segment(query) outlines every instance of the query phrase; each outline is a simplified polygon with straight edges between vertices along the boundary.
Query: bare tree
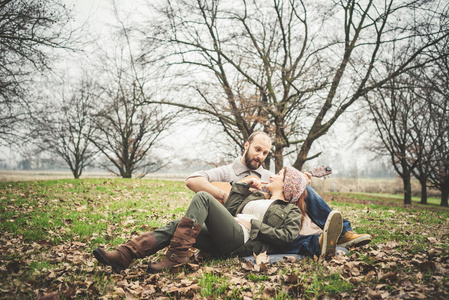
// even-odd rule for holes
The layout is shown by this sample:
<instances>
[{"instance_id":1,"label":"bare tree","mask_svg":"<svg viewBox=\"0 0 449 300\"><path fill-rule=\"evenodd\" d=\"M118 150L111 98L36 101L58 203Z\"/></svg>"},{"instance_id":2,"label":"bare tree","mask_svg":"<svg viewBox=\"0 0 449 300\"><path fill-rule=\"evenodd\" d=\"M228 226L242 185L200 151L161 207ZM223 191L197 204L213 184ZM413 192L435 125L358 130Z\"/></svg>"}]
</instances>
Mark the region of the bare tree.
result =
<instances>
[{"instance_id":1,"label":"bare tree","mask_svg":"<svg viewBox=\"0 0 449 300\"><path fill-rule=\"evenodd\" d=\"M68 22L70 18L70 11L60 1L54 0L0 0L0 143L14 141L16 137L18 124L26 119L28 106L32 101L28 96L27 86L32 82L32 76L50 68L50 65L55 58L53 50L57 48L63 48L67 49L72 41L74 30L68 27Z\"/></svg>"},{"instance_id":2,"label":"bare tree","mask_svg":"<svg viewBox=\"0 0 449 300\"><path fill-rule=\"evenodd\" d=\"M135 58L134 53L136 51L135 38L120 14L116 1L112 1L118 26L112 36L113 45L109 44L103 48L99 58L101 62L97 69L102 70L102 74L97 81L100 87L100 98L96 115L96 125L97 131L91 140L102 154L106 157L108 163L103 163L103 167L124 178L130 178L138 172L141 178L150 172L154 172L165 166L165 165L155 152L159 141L174 122L178 112L171 109L162 110L161 104L150 105L145 103L144 99L152 99L158 88L155 84L151 89L151 82L156 81L152 65L143 65Z\"/></svg>"},{"instance_id":3,"label":"bare tree","mask_svg":"<svg viewBox=\"0 0 449 300\"><path fill-rule=\"evenodd\" d=\"M147 99L147 103L158 102L194 110L221 126L230 139L243 149L243 143L254 130L264 130L274 137L274 155L276 170L282 168L285 150L294 150L296 156L294 166L300 169L306 160L316 157L321 153L309 154L312 144L326 133L341 115L359 99L408 70L419 67L433 59L424 57L429 48L440 41L449 31L434 24L433 18L438 19L441 12L437 1L425 1L411 0L378 2L349 0L345 1L255 0L228 1L224 0L205 1L197 0L161 1L159 5L150 5L157 14L145 31L149 45L159 44L163 51L161 55L168 67L176 70L182 88L194 90L199 97L191 96L185 99L160 101ZM415 30L424 24L427 30L425 34ZM154 59L153 47L147 46L153 51L146 57L150 61ZM393 46L401 50L394 53L401 55L392 56ZM389 69L384 68L385 62L391 62ZM182 80L187 73L190 80Z\"/></svg>"},{"instance_id":4,"label":"bare tree","mask_svg":"<svg viewBox=\"0 0 449 300\"><path fill-rule=\"evenodd\" d=\"M420 163L429 162L423 159L426 149L428 149L427 141L424 142L425 147L418 146L417 140L426 137L429 132L428 118L428 114L423 114L423 108L427 107L425 100L416 96L414 82L410 82L405 76L401 76L402 81L400 83L398 78L391 81L388 85L378 89L367 98L369 103L372 116L372 120L376 126L378 135L382 143L381 149L386 150L397 173L402 178L404 190L404 204L411 204L411 179L414 171Z\"/></svg>"},{"instance_id":5,"label":"bare tree","mask_svg":"<svg viewBox=\"0 0 449 300\"><path fill-rule=\"evenodd\" d=\"M444 53L449 54L449 38L442 43L434 48L434 56L439 57L430 68L420 74L421 76L422 84L427 92L428 100L432 108L429 118L429 122L432 123L433 133L434 138L433 142L434 152L434 167L429 178L433 186L437 188L441 191L441 206L448 206L449 190L449 57L440 55Z\"/></svg>"},{"instance_id":6,"label":"bare tree","mask_svg":"<svg viewBox=\"0 0 449 300\"><path fill-rule=\"evenodd\" d=\"M99 150L118 171L110 168L104 165L108 170L125 178L131 178L138 170L141 178L149 172L155 172L164 166L160 160L155 155L151 156L151 151L155 149L156 143L163 133L172 123L175 113L163 112L160 107L146 105L141 103L141 98L140 88L135 84L126 85L122 82L119 82L116 90L109 90L105 92L106 101L103 108L96 115L97 133L90 139Z\"/></svg>"},{"instance_id":7,"label":"bare tree","mask_svg":"<svg viewBox=\"0 0 449 300\"><path fill-rule=\"evenodd\" d=\"M32 136L41 151L47 151L55 154L60 157L66 162L75 178L80 178L85 167L90 165L96 155L97 151L91 142L91 138L95 132L95 124L92 114L94 110L94 106L97 99L93 94L94 89L92 81L86 77L70 91L68 98L64 93L54 101L39 110L41 112L34 115Z\"/></svg>"},{"instance_id":8,"label":"bare tree","mask_svg":"<svg viewBox=\"0 0 449 300\"><path fill-rule=\"evenodd\" d=\"M433 98L433 94L429 88L426 88L422 81L423 77L417 77L413 71L412 75L413 81L413 89L408 89L412 92L416 92L413 98L418 98L420 103L422 103L419 110L419 115L409 120L413 129L410 135L412 146L415 154L414 158L416 161L415 167L412 171L413 175L417 178L421 186L421 204L427 204L427 188L430 176L435 166L435 152L441 135L436 132L433 115L434 111ZM427 72L425 68L422 72L422 73Z\"/></svg>"},{"instance_id":9,"label":"bare tree","mask_svg":"<svg viewBox=\"0 0 449 300\"><path fill-rule=\"evenodd\" d=\"M448 123L449 115L449 101L447 101L447 93L446 95L446 100L438 114L435 118L437 127L438 134L440 135L440 138L436 140L435 161L435 165L433 171L429 177L429 179L433 186L437 188L441 191L441 206L448 206L449 190L449 121Z\"/></svg>"}]
</instances>

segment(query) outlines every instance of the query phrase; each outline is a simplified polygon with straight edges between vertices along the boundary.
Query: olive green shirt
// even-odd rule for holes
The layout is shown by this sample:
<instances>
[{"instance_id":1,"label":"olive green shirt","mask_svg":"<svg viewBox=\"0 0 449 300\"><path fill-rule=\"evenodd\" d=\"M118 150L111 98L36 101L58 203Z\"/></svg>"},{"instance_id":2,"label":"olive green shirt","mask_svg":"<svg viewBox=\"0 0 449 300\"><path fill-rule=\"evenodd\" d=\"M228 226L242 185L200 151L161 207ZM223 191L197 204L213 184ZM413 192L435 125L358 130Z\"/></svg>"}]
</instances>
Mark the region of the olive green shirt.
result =
<instances>
[{"instance_id":1,"label":"olive green shirt","mask_svg":"<svg viewBox=\"0 0 449 300\"><path fill-rule=\"evenodd\" d=\"M253 253L258 254L262 252L273 253L279 248L287 246L295 240L299 233L301 226L301 213L298 207L295 205L279 199L274 201L269 207L262 220L251 219L250 239L241 247L232 253L241 256L253 255ZM248 184L241 182L233 182L231 191L228 198L224 204L230 213L234 216L241 212L247 203L256 200L264 199L264 195L260 192L252 192Z\"/></svg>"}]
</instances>

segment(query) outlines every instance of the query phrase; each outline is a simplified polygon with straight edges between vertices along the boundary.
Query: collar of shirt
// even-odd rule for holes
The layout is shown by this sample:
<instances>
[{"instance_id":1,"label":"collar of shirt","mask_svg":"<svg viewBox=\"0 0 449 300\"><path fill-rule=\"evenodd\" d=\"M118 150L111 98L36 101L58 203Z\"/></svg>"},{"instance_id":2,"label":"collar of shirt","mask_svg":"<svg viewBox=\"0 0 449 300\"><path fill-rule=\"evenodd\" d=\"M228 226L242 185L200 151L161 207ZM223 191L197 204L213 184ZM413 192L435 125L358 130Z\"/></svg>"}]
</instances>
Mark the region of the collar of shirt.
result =
<instances>
[{"instance_id":1,"label":"collar of shirt","mask_svg":"<svg viewBox=\"0 0 449 300\"><path fill-rule=\"evenodd\" d=\"M232 168L236 176L240 177L239 176L245 173L248 173L249 176L251 173L255 173L258 174L259 179L260 178L264 169L262 166L254 170L250 170L247 166L243 165L241 162L242 157L238 157L240 158L235 159L233 163L232 164Z\"/></svg>"}]
</instances>

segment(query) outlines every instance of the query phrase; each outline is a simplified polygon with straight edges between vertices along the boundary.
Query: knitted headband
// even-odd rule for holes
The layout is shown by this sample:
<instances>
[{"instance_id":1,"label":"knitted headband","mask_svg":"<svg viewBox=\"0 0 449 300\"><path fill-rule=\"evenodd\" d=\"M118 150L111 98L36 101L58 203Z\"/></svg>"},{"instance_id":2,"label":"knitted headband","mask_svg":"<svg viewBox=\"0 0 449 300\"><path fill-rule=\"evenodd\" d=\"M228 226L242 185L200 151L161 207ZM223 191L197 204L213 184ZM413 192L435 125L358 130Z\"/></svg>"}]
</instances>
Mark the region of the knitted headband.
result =
<instances>
[{"instance_id":1,"label":"knitted headband","mask_svg":"<svg viewBox=\"0 0 449 300\"><path fill-rule=\"evenodd\" d=\"M307 183L307 176L303 173L292 167L285 167L284 186L284 194L285 200L291 203L296 203L304 191L306 187Z\"/></svg>"}]
</instances>

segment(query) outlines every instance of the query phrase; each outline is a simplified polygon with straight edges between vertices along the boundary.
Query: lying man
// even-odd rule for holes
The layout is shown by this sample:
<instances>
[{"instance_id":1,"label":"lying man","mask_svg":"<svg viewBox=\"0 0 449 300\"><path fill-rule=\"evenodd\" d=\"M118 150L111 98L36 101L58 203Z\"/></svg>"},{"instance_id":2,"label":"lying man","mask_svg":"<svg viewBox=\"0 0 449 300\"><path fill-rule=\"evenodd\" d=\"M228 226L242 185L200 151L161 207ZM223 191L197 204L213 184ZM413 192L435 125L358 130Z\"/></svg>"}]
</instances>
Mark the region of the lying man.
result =
<instances>
[{"instance_id":1,"label":"lying man","mask_svg":"<svg viewBox=\"0 0 449 300\"><path fill-rule=\"evenodd\" d=\"M272 173L263 168L262 164L269 153L271 149L272 143L269 135L263 132L254 132L245 143L243 156L236 159L231 164L212 169L205 171L198 171L187 177L186 182L187 187L195 192L204 191L209 193L217 199L224 203L228 196L227 192L211 184L211 182L228 182L237 181L249 176L256 176L263 181L268 181ZM307 217L305 221L312 220L307 232L301 232L300 235L312 234L311 228L317 231L324 228L327 219L332 210L324 200L310 185L307 185L306 190L307 195L305 199ZM354 232L348 220L343 219L343 229L340 237L338 241L338 246L346 248L362 246L369 243L372 238L369 234L358 234ZM312 176L306 173L310 178Z\"/></svg>"}]
</instances>

